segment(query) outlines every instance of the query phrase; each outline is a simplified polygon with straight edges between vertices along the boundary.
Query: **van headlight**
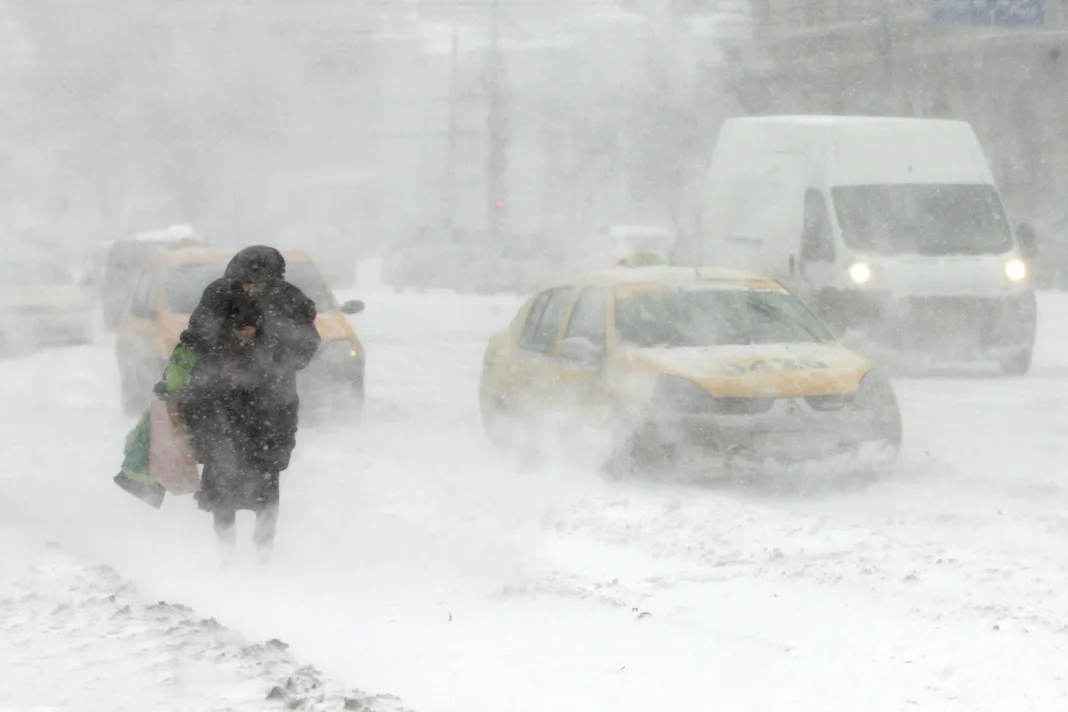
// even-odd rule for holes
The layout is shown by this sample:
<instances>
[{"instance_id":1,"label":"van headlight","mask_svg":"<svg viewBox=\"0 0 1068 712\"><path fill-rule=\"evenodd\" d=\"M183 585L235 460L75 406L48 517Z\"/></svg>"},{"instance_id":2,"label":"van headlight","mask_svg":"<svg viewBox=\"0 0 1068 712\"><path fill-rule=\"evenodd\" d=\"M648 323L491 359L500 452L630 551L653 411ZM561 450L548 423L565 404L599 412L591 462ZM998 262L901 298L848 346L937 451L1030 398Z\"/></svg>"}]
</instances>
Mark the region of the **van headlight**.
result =
<instances>
[{"instance_id":1,"label":"van headlight","mask_svg":"<svg viewBox=\"0 0 1068 712\"><path fill-rule=\"evenodd\" d=\"M1024 281L1027 277L1027 267L1025 262L1018 258L1012 258L1005 263L1004 271L1007 279L1011 282L1018 283Z\"/></svg>"},{"instance_id":2,"label":"van headlight","mask_svg":"<svg viewBox=\"0 0 1068 712\"><path fill-rule=\"evenodd\" d=\"M850 265L848 272L850 278L852 282L858 285L866 284L872 280L872 269L870 263L859 261Z\"/></svg>"}]
</instances>

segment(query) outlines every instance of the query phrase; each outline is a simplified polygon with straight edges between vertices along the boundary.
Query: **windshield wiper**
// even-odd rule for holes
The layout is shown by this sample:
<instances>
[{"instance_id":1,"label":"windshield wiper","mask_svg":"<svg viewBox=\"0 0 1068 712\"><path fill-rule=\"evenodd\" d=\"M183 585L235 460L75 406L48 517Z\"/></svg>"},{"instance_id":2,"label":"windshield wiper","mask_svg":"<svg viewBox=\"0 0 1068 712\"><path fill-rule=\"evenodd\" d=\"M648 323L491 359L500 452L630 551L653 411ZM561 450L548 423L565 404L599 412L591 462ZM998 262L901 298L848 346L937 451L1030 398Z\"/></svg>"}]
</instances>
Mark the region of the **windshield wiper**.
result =
<instances>
[{"instance_id":1,"label":"windshield wiper","mask_svg":"<svg viewBox=\"0 0 1068 712\"><path fill-rule=\"evenodd\" d=\"M796 320L788 321L784 319L782 313L767 305L759 302L749 302L750 308L760 312L774 321L778 324L786 326L797 325L809 335L816 343L823 343L823 339L810 329L800 320Z\"/></svg>"}]
</instances>

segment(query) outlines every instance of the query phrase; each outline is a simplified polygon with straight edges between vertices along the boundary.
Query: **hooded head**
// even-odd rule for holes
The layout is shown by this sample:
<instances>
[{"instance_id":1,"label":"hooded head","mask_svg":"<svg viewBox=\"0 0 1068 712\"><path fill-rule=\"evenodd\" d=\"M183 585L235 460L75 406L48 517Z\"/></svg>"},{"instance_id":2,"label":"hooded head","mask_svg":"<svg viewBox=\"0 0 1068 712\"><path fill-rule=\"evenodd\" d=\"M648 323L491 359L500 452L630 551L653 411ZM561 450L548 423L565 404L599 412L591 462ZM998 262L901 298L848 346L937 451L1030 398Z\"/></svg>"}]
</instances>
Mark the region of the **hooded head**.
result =
<instances>
[{"instance_id":1,"label":"hooded head","mask_svg":"<svg viewBox=\"0 0 1068 712\"><path fill-rule=\"evenodd\" d=\"M243 285L255 285L265 287L271 283L284 279L286 263L283 256L278 250L266 246L258 245L245 248L238 252L230 261L225 272L225 277L239 282Z\"/></svg>"}]
</instances>

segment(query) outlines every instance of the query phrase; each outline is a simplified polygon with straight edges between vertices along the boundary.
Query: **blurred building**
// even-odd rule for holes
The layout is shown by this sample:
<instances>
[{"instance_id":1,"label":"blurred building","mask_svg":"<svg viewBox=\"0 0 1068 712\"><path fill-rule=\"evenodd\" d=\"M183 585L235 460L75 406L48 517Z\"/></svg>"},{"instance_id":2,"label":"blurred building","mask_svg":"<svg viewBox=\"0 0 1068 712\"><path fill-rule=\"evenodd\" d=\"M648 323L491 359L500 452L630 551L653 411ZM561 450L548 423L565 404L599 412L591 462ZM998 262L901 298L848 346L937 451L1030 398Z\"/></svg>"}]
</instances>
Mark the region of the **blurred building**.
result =
<instances>
[{"instance_id":1,"label":"blurred building","mask_svg":"<svg viewBox=\"0 0 1068 712\"><path fill-rule=\"evenodd\" d=\"M71 3L60 0L8 0L0 6L0 37L5 33L3 10L8 7L34 48L32 61L20 70L5 113L18 143L34 156L35 172L20 171L23 190L44 197L30 208L43 230L62 230L64 221L82 226L82 240L93 242L172 223L192 223L218 243L274 239L286 231L335 229L357 240L374 230L375 216L362 192L348 192L352 173L369 170L376 157L379 95L373 42L378 5L332 0L194 3L183 0L111 0L99 3ZM302 189L277 194L284 184L301 184ZM325 201L336 207L327 214L320 208Z\"/></svg>"},{"instance_id":2,"label":"blurred building","mask_svg":"<svg viewBox=\"0 0 1068 712\"><path fill-rule=\"evenodd\" d=\"M1068 109L1068 35L1068 4L1048 0L752 0L753 40L732 42L732 85L748 113L833 113L962 118L974 124L1015 219L1041 222L1053 220L1062 209L1059 197L1068 187L1068 137L1063 130Z\"/></svg>"}]
</instances>

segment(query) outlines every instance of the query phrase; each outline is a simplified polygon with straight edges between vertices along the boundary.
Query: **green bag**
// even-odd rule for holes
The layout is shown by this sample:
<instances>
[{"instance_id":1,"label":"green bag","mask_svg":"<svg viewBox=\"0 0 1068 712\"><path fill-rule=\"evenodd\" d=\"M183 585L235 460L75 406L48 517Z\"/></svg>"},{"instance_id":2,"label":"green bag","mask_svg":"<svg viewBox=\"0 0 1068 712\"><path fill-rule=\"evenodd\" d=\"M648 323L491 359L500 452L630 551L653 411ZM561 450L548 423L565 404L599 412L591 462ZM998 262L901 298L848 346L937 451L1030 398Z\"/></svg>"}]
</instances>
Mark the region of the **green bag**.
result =
<instances>
[{"instance_id":1,"label":"green bag","mask_svg":"<svg viewBox=\"0 0 1068 712\"><path fill-rule=\"evenodd\" d=\"M117 485L132 495L159 509L167 491L153 478L149 468L151 440L150 412L146 410L134 428L125 437L124 456L120 472L112 479ZM196 364L196 353L188 347L179 344L173 351L166 368L160 385L162 392L156 394L165 400L173 398L187 382Z\"/></svg>"}]
</instances>

